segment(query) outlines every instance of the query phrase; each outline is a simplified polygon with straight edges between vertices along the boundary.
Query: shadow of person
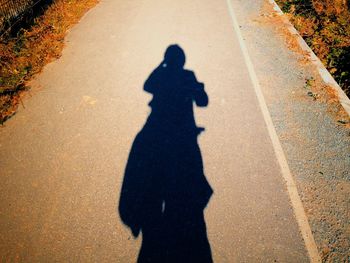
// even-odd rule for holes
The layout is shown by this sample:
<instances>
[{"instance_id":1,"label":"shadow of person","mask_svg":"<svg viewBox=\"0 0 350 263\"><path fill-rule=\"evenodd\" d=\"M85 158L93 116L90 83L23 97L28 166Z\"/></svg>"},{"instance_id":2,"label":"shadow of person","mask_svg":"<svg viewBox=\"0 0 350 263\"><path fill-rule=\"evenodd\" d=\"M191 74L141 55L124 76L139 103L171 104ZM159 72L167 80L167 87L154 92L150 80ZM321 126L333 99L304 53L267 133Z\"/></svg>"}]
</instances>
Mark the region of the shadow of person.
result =
<instances>
[{"instance_id":1,"label":"shadow of person","mask_svg":"<svg viewBox=\"0 0 350 263\"><path fill-rule=\"evenodd\" d=\"M163 61L151 74L144 84L144 90L152 94L153 98L149 104L152 110L144 126L134 140L127 164L120 196L119 211L122 220L131 230L135 238L142 232L142 245L137 262L183 262L212 262L211 251L206 232L206 227L203 212L213 192L204 175L201 153L197 141L197 137L204 129L196 126L193 109L193 103L200 107L206 107L208 103L208 97L204 89L204 85L196 80L194 73L183 68L185 61L184 51L177 45L172 45L167 48Z\"/></svg>"}]
</instances>

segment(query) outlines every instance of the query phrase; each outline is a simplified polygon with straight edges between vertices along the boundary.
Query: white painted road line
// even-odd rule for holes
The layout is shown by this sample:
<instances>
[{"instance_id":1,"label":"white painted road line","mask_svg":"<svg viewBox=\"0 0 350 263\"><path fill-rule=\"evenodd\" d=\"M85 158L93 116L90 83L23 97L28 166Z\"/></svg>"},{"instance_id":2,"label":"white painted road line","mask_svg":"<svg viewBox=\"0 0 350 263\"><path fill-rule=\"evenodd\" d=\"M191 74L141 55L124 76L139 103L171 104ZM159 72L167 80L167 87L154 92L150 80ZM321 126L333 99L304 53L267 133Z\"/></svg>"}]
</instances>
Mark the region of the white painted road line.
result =
<instances>
[{"instance_id":1,"label":"white painted road line","mask_svg":"<svg viewBox=\"0 0 350 263\"><path fill-rule=\"evenodd\" d=\"M230 16L232 20L233 27L238 39L253 86L268 130L278 162L280 166L282 175L285 180L289 195L297 221L309 255L311 262L321 262L321 261L313 235L299 195L297 189L295 182L291 173L284 153L275 129L267 106L263 94L256 74L247 49L244 43L236 17L230 0L226 0Z\"/></svg>"}]
</instances>

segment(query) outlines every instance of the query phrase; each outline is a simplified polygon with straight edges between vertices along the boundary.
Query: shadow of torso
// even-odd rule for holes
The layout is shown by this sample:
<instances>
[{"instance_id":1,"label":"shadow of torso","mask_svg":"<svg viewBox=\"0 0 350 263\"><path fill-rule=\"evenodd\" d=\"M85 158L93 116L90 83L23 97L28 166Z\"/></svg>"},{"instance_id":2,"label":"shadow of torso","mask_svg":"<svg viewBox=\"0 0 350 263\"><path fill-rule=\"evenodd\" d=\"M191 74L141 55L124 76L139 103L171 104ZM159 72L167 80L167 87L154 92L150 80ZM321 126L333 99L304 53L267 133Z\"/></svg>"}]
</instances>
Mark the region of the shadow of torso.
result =
<instances>
[{"instance_id":1,"label":"shadow of torso","mask_svg":"<svg viewBox=\"0 0 350 263\"><path fill-rule=\"evenodd\" d=\"M130 227L136 238L141 230L143 240L138 262L212 262L210 247L207 237L203 212L213 192L204 175L201 154L196 137L205 129L196 127L193 110L193 103L204 108L208 103L208 97L204 90L204 85L197 81L193 72L179 68L170 68L162 64L151 73L144 86L144 90L154 95L149 105L152 110L143 128L136 137L131 150L126 168L120 199L119 208L120 216L124 223Z\"/></svg>"}]
</instances>

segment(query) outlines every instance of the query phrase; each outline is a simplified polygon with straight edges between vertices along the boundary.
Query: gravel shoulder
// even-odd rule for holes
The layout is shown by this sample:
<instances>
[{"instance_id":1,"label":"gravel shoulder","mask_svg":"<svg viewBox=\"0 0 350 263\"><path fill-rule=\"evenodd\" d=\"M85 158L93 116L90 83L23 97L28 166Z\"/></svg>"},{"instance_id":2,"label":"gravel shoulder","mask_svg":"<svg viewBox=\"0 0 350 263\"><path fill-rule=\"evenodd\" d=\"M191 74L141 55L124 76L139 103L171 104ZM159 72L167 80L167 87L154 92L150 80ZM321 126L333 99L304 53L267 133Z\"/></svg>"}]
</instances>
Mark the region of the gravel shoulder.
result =
<instances>
[{"instance_id":1,"label":"gravel shoulder","mask_svg":"<svg viewBox=\"0 0 350 263\"><path fill-rule=\"evenodd\" d=\"M288 163L296 181L320 254L324 262L348 262L350 255L348 249L350 245L350 215L349 211L350 195L350 134L347 116L332 93L321 80L314 65L307 59L307 55L298 46L295 36L291 36L281 18L277 16L268 0L249 1L232 1L244 37L275 126L287 158Z\"/></svg>"}]
</instances>

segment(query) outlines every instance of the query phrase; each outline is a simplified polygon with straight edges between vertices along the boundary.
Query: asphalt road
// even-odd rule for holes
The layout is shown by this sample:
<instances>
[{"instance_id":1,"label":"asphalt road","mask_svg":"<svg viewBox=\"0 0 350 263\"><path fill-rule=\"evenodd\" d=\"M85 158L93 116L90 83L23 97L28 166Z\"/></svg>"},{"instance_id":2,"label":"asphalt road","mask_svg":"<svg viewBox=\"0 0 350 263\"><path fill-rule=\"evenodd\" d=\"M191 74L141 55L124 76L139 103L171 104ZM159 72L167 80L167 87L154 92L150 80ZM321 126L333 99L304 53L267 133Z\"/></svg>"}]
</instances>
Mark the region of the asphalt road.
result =
<instances>
[{"instance_id":1,"label":"asphalt road","mask_svg":"<svg viewBox=\"0 0 350 263\"><path fill-rule=\"evenodd\" d=\"M148 104L153 97L142 89L151 72L162 62L166 48L172 44L178 44L186 54L185 68L193 71L199 81L204 83L210 101L207 107L194 109L197 125L206 128L199 137L199 146L202 156L205 176L214 192L204 212L208 238L213 262L309 262L309 257L296 220L274 146L254 84L251 73L234 27L226 1L192 0L113 1L104 0L85 17L69 34L63 56L57 61L47 66L32 84L33 96L25 100L25 107L0 130L0 253L2 262L135 262L140 249L141 237L134 239L128 227L122 223L117 209L126 165L135 136L142 128L151 110Z\"/></svg>"}]
</instances>

